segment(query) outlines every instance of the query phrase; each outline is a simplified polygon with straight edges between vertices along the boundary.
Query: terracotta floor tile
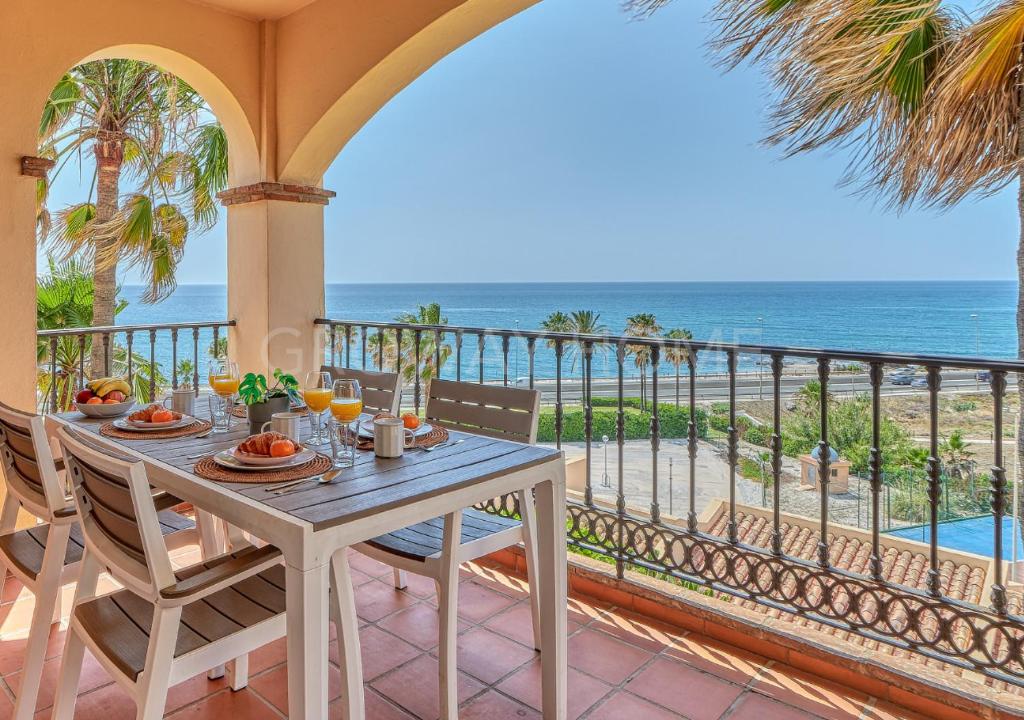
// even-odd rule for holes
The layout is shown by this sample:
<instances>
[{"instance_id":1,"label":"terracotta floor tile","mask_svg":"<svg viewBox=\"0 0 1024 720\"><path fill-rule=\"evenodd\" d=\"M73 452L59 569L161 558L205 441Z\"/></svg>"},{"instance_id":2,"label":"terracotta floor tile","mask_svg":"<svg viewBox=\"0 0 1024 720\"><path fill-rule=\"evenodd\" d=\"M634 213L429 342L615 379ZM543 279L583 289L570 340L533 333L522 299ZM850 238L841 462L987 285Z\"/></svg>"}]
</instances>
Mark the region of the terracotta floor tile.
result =
<instances>
[{"instance_id":1,"label":"terracotta floor tile","mask_svg":"<svg viewBox=\"0 0 1024 720\"><path fill-rule=\"evenodd\" d=\"M87 650L79 683L79 693L81 694L112 682L111 677ZM44 662L39 694L36 706L37 710L52 706L61 658L59 656ZM4 677L4 679L16 695L19 691L21 679L21 671Z\"/></svg>"},{"instance_id":2,"label":"terracotta floor tile","mask_svg":"<svg viewBox=\"0 0 1024 720\"><path fill-rule=\"evenodd\" d=\"M397 590L392 586L378 580L360 586L355 593L355 600L357 615L361 618L370 622L376 622L393 613L412 606L419 601L411 595Z\"/></svg>"},{"instance_id":3,"label":"terracotta floor tile","mask_svg":"<svg viewBox=\"0 0 1024 720\"><path fill-rule=\"evenodd\" d=\"M170 713L205 697L227 688L227 680L223 677L216 680L209 680L205 673L173 686L169 689L165 707L165 713Z\"/></svg>"},{"instance_id":4,"label":"terracotta floor tile","mask_svg":"<svg viewBox=\"0 0 1024 720\"><path fill-rule=\"evenodd\" d=\"M493 684L535 657L535 652L515 642L483 628L474 628L458 637L458 667L486 684Z\"/></svg>"},{"instance_id":5,"label":"terracotta floor tile","mask_svg":"<svg viewBox=\"0 0 1024 720\"><path fill-rule=\"evenodd\" d=\"M508 596L476 583L470 582L459 584L459 616L475 623L481 623L501 611L515 604L514 600Z\"/></svg>"},{"instance_id":6,"label":"terracotta floor tile","mask_svg":"<svg viewBox=\"0 0 1024 720\"><path fill-rule=\"evenodd\" d=\"M264 700L250 690L235 692L225 690L187 707L169 716L175 720L224 720L229 717L238 720L280 720L280 715Z\"/></svg>"},{"instance_id":7,"label":"terracotta floor tile","mask_svg":"<svg viewBox=\"0 0 1024 720\"><path fill-rule=\"evenodd\" d=\"M249 669L250 677L253 677L260 673L283 663L287 660L287 651L286 638L280 638L263 646L249 654Z\"/></svg>"},{"instance_id":8,"label":"terracotta floor tile","mask_svg":"<svg viewBox=\"0 0 1024 720\"><path fill-rule=\"evenodd\" d=\"M586 625L593 621L612 609L610 605L590 600L586 600L570 597L567 604L567 609L568 619L580 625Z\"/></svg>"},{"instance_id":9,"label":"terracotta floor tile","mask_svg":"<svg viewBox=\"0 0 1024 720\"><path fill-rule=\"evenodd\" d=\"M421 653L419 649L399 638L375 626L370 626L360 631L361 656L365 681L370 681L383 674L414 658ZM337 661L338 643L331 643L331 658Z\"/></svg>"},{"instance_id":10,"label":"terracotta floor tile","mask_svg":"<svg viewBox=\"0 0 1024 720\"><path fill-rule=\"evenodd\" d=\"M529 597L529 587L525 579L474 563L470 563L463 566L468 566L471 576L470 581L484 586L518 600Z\"/></svg>"},{"instance_id":11,"label":"terracotta floor tile","mask_svg":"<svg viewBox=\"0 0 1024 720\"><path fill-rule=\"evenodd\" d=\"M434 580L428 577L411 573L407 573L407 586L406 591L415 596L421 599L434 599L436 595L436 585Z\"/></svg>"},{"instance_id":12,"label":"terracotta floor tile","mask_svg":"<svg viewBox=\"0 0 1024 720\"><path fill-rule=\"evenodd\" d=\"M604 702L588 716L588 720L623 720L627 719L646 720L684 720L681 716L664 709L625 691L618 691L609 699Z\"/></svg>"},{"instance_id":13,"label":"terracotta floor tile","mask_svg":"<svg viewBox=\"0 0 1024 720\"><path fill-rule=\"evenodd\" d=\"M673 660L659 657L626 685L627 690L648 700L694 720L717 720L742 692L742 688L709 674L695 670Z\"/></svg>"},{"instance_id":14,"label":"terracotta floor tile","mask_svg":"<svg viewBox=\"0 0 1024 720\"><path fill-rule=\"evenodd\" d=\"M597 679L584 674L571 667L568 670L568 720L575 720L605 696L612 687ZM541 710L541 668L539 659L536 659L497 685L497 689L527 704L536 710Z\"/></svg>"},{"instance_id":15,"label":"terracotta floor tile","mask_svg":"<svg viewBox=\"0 0 1024 720\"><path fill-rule=\"evenodd\" d=\"M423 655L371 683L372 687L390 700L422 720L435 720L439 715L438 692L438 662L428 655ZM460 672L458 679L458 700L462 702L479 693L485 687L474 679Z\"/></svg>"},{"instance_id":16,"label":"terracotta floor tile","mask_svg":"<svg viewBox=\"0 0 1024 720\"><path fill-rule=\"evenodd\" d=\"M813 714L768 698L753 692L747 692L728 716L729 720L816 720L817 716Z\"/></svg>"},{"instance_id":17,"label":"terracotta floor tile","mask_svg":"<svg viewBox=\"0 0 1024 720\"><path fill-rule=\"evenodd\" d=\"M621 641L605 633L585 627L568 640L568 657L570 665L613 685L617 685L623 682L653 657L652 653Z\"/></svg>"},{"instance_id":18,"label":"terracotta floor tile","mask_svg":"<svg viewBox=\"0 0 1024 720\"><path fill-rule=\"evenodd\" d=\"M673 644L665 650L665 654L689 665L742 685L749 683L768 663L764 658L701 635L692 634L676 638Z\"/></svg>"},{"instance_id":19,"label":"terracotta floor tile","mask_svg":"<svg viewBox=\"0 0 1024 720\"><path fill-rule=\"evenodd\" d=\"M492 690L469 702L461 708L459 714L460 720L540 720L540 713L505 696Z\"/></svg>"},{"instance_id":20,"label":"terracotta floor tile","mask_svg":"<svg viewBox=\"0 0 1024 720\"><path fill-rule=\"evenodd\" d=\"M438 646L438 618L436 609L426 603L419 603L407 609L390 615L377 623L381 627L422 650L430 650ZM464 621L459 621L459 632L463 631L471 626Z\"/></svg>"},{"instance_id":21,"label":"terracotta floor tile","mask_svg":"<svg viewBox=\"0 0 1024 720\"><path fill-rule=\"evenodd\" d=\"M250 679L249 688L254 691L283 713L287 713L288 705L288 683L286 666L280 666L272 670ZM340 697L342 685L340 671L332 665L328 669L328 701L333 701Z\"/></svg>"},{"instance_id":22,"label":"terracotta floor tile","mask_svg":"<svg viewBox=\"0 0 1024 720\"><path fill-rule=\"evenodd\" d=\"M0 640L0 674L5 676L21 669L27 644L27 637L13 638ZM47 646L46 659L57 657L62 652L65 638L65 631L61 624L53 624L50 628L50 634Z\"/></svg>"},{"instance_id":23,"label":"terracotta floor tile","mask_svg":"<svg viewBox=\"0 0 1024 720\"><path fill-rule=\"evenodd\" d=\"M926 716L910 711L880 700L876 700L874 706L866 709L861 720L929 720Z\"/></svg>"},{"instance_id":24,"label":"terracotta floor tile","mask_svg":"<svg viewBox=\"0 0 1024 720\"><path fill-rule=\"evenodd\" d=\"M366 720L414 720L412 716L383 698L371 689L367 689L365 693L365 708ZM329 720L342 720L342 702L338 700L329 706Z\"/></svg>"},{"instance_id":25,"label":"terracotta floor tile","mask_svg":"<svg viewBox=\"0 0 1024 720\"><path fill-rule=\"evenodd\" d=\"M868 700L868 695L848 689L787 666L776 665L766 669L751 686L755 691L794 706L804 709L829 720L858 720Z\"/></svg>"},{"instance_id":26,"label":"terracotta floor tile","mask_svg":"<svg viewBox=\"0 0 1024 720\"><path fill-rule=\"evenodd\" d=\"M522 601L514 606L485 621L484 625L501 635L508 637L532 649L534 645L531 610L528 602ZM571 617L567 621L567 632L570 636L581 628L580 624L576 622Z\"/></svg>"},{"instance_id":27,"label":"terracotta floor tile","mask_svg":"<svg viewBox=\"0 0 1024 720\"><path fill-rule=\"evenodd\" d=\"M616 609L603 614L592 622L592 626L640 648L656 653L675 646L687 631L645 617L635 613Z\"/></svg>"},{"instance_id":28,"label":"terracotta floor tile","mask_svg":"<svg viewBox=\"0 0 1024 720\"><path fill-rule=\"evenodd\" d=\"M131 697L119 686L115 684L110 684L86 693L80 694L76 702L74 716L75 720L135 720L137 707ZM36 712L35 720L49 720L51 713L50 708Z\"/></svg>"},{"instance_id":29,"label":"terracotta floor tile","mask_svg":"<svg viewBox=\"0 0 1024 720\"><path fill-rule=\"evenodd\" d=\"M381 578L385 576L391 577L392 573L392 568L385 564L370 558L354 550L350 550L349 559L350 567L355 570L375 578Z\"/></svg>"}]
</instances>

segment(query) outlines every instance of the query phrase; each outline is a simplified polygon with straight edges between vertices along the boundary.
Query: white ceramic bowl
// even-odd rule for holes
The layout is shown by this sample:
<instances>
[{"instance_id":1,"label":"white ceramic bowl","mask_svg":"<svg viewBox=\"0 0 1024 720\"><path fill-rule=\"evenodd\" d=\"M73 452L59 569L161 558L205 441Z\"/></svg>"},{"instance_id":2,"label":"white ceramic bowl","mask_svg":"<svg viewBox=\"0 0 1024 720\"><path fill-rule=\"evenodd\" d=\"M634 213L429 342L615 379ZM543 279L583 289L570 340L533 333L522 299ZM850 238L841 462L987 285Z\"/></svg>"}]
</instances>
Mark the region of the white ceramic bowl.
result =
<instances>
[{"instance_id":1,"label":"white ceramic bowl","mask_svg":"<svg viewBox=\"0 0 1024 720\"><path fill-rule=\"evenodd\" d=\"M131 411L135 405L135 401L130 398L124 402L113 404L77 404L77 410L87 417L96 418L111 418L123 415Z\"/></svg>"}]
</instances>

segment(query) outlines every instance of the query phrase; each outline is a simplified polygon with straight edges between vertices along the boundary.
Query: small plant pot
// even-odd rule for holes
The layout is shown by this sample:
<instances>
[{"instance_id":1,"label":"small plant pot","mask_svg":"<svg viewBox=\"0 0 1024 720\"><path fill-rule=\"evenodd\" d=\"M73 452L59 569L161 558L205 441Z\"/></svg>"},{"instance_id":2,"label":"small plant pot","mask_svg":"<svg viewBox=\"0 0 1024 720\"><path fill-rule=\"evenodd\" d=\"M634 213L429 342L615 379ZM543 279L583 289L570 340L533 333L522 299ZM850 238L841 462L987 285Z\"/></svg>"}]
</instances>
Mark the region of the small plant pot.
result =
<instances>
[{"instance_id":1,"label":"small plant pot","mask_svg":"<svg viewBox=\"0 0 1024 720\"><path fill-rule=\"evenodd\" d=\"M283 396L270 399L264 402L248 405L247 409L250 434L257 434L261 432L264 424L270 421L273 414L288 411L290 403L288 396Z\"/></svg>"}]
</instances>

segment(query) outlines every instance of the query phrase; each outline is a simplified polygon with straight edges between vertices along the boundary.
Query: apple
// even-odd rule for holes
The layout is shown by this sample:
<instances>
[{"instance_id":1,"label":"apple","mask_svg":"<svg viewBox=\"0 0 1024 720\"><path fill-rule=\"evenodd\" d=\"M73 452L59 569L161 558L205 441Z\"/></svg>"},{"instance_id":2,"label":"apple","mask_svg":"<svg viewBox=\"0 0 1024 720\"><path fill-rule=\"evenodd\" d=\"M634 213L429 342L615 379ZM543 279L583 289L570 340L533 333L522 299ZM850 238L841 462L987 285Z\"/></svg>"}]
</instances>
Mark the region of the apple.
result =
<instances>
[{"instance_id":1,"label":"apple","mask_svg":"<svg viewBox=\"0 0 1024 720\"><path fill-rule=\"evenodd\" d=\"M109 393L104 397L105 401L112 401L116 403L124 402L126 398L123 392L116 390Z\"/></svg>"},{"instance_id":2,"label":"apple","mask_svg":"<svg viewBox=\"0 0 1024 720\"><path fill-rule=\"evenodd\" d=\"M82 389L76 396L76 403L82 404L86 404L90 399L94 397L94 393L88 389Z\"/></svg>"},{"instance_id":3,"label":"apple","mask_svg":"<svg viewBox=\"0 0 1024 720\"><path fill-rule=\"evenodd\" d=\"M103 404L104 401L100 397L93 396L86 401L86 404L92 405L99 404Z\"/></svg>"}]
</instances>

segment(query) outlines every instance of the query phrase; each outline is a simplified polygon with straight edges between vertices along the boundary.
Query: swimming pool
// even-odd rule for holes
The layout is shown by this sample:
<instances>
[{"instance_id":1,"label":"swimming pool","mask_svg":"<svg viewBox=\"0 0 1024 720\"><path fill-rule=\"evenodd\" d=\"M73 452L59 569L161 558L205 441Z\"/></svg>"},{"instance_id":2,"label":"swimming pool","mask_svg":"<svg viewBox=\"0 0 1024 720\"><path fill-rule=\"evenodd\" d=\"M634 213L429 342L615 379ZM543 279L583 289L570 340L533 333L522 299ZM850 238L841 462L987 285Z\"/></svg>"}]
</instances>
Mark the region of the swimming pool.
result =
<instances>
[{"instance_id":1,"label":"swimming pool","mask_svg":"<svg viewBox=\"0 0 1024 720\"><path fill-rule=\"evenodd\" d=\"M988 557L994 555L994 517L989 515L941 522L938 529L939 546ZM1017 543L1017 558L1024 560L1024 545L1011 517L1003 517L1003 560L1012 560L1012 539ZM885 534L926 543L930 541L930 528L927 524L886 531Z\"/></svg>"}]
</instances>

